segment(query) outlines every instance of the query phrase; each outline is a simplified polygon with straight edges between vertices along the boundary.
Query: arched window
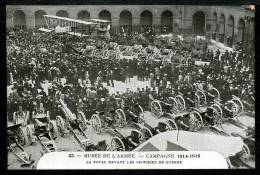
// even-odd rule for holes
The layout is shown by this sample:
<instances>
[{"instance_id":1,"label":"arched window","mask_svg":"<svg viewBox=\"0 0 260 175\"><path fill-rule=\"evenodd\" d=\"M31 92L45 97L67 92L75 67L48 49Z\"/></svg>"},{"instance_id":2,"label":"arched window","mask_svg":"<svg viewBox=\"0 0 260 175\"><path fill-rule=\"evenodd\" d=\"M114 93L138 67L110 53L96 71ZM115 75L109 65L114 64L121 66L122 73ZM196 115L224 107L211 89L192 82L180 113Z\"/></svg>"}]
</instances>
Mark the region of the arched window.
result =
<instances>
[{"instance_id":1,"label":"arched window","mask_svg":"<svg viewBox=\"0 0 260 175\"><path fill-rule=\"evenodd\" d=\"M173 32L173 15L171 11L165 10L167 11L164 11L161 15L161 32L164 33L168 33Z\"/></svg>"},{"instance_id":2,"label":"arched window","mask_svg":"<svg viewBox=\"0 0 260 175\"><path fill-rule=\"evenodd\" d=\"M64 10L61 10L57 12L56 15L56 16L68 18L69 17L68 12ZM62 27L67 26L67 21L61 20L57 20L57 24ZM74 27L78 27L76 26L71 27L73 28L72 31L73 29L74 31Z\"/></svg>"},{"instance_id":3,"label":"arched window","mask_svg":"<svg viewBox=\"0 0 260 175\"><path fill-rule=\"evenodd\" d=\"M219 23L218 36L218 41L222 43L224 43L225 28L225 23L226 23L225 19L225 15L223 14L222 13L219 19Z\"/></svg>"},{"instance_id":4,"label":"arched window","mask_svg":"<svg viewBox=\"0 0 260 175\"><path fill-rule=\"evenodd\" d=\"M22 29L26 29L26 20L25 13L21 10L16 10L13 15L13 24L14 28Z\"/></svg>"},{"instance_id":5,"label":"arched window","mask_svg":"<svg viewBox=\"0 0 260 175\"><path fill-rule=\"evenodd\" d=\"M99 15L99 19L106 20L107 20L111 21L111 13L109 11L105 10L104 10L100 12Z\"/></svg>"},{"instance_id":6,"label":"arched window","mask_svg":"<svg viewBox=\"0 0 260 175\"><path fill-rule=\"evenodd\" d=\"M63 10L59 10L56 14L56 16L63 17L64 17L68 18L69 16L67 11Z\"/></svg>"},{"instance_id":7,"label":"arched window","mask_svg":"<svg viewBox=\"0 0 260 175\"><path fill-rule=\"evenodd\" d=\"M39 10L35 12L35 26L36 28L45 27L47 26L45 19L44 20L44 15L48 15L47 14L46 12L42 10Z\"/></svg>"},{"instance_id":8,"label":"arched window","mask_svg":"<svg viewBox=\"0 0 260 175\"><path fill-rule=\"evenodd\" d=\"M212 29L215 33L217 30L217 14L218 13L214 12L212 22L213 26L212 24Z\"/></svg>"},{"instance_id":9,"label":"arched window","mask_svg":"<svg viewBox=\"0 0 260 175\"><path fill-rule=\"evenodd\" d=\"M141 28L141 32L144 32L145 34L146 35L150 35L152 33L153 27L152 29L153 20L153 16L151 12L147 10L145 11L143 11L140 16L140 22Z\"/></svg>"},{"instance_id":10,"label":"arched window","mask_svg":"<svg viewBox=\"0 0 260 175\"><path fill-rule=\"evenodd\" d=\"M197 35L205 35L205 14L201 11L196 12L193 16L193 26L194 34Z\"/></svg>"},{"instance_id":11,"label":"arched window","mask_svg":"<svg viewBox=\"0 0 260 175\"><path fill-rule=\"evenodd\" d=\"M237 38L237 42L243 42L244 41L244 37L245 23L243 19L240 19L238 22L238 31Z\"/></svg>"},{"instance_id":12,"label":"arched window","mask_svg":"<svg viewBox=\"0 0 260 175\"><path fill-rule=\"evenodd\" d=\"M232 16L230 16L228 20L227 27L227 45L230 47L232 47L233 43L234 35L234 17Z\"/></svg>"},{"instance_id":13,"label":"arched window","mask_svg":"<svg viewBox=\"0 0 260 175\"><path fill-rule=\"evenodd\" d=\"M220 34L224 34L225 32L225 18L224 14L221 14L219 21L219 29L218 33Z\"/></svg>"},{"instance_id":14,"label":"arched window","mask_svg":"<svg viewBox=\"0 0 260 175\"><path fill-rule=\"evenodd\" d=\"M151 12L147 10L145 12L144 10L141 14L140 19L140 25L143 25L148 26L148 25L152 26L153 20L153 16Z\"/></svg>"},{"instance_id":15,"label":"arched window","mask_svg":"<svg viewBox=\"0 0 260 175\"><path fill-rule=\"evenodd\" d=\"M132 16L131 12L124 10L126 11L122 11L120 14L120 18L119 21L120 31L124 33L130 34L130 33L132 30Z\"/></svg>"},{"instance_id":16,"label":"arched window","mask_svg":"<svg viewBox=\"0 0 260 175\"><path fill-rule=\"evenodd\" d=\"M83 10L79 12L77 16L79 17L77 18L84 21L88 21L90 18L90 13L88 12L89 11Z\"/></svg>"}]
</instances>

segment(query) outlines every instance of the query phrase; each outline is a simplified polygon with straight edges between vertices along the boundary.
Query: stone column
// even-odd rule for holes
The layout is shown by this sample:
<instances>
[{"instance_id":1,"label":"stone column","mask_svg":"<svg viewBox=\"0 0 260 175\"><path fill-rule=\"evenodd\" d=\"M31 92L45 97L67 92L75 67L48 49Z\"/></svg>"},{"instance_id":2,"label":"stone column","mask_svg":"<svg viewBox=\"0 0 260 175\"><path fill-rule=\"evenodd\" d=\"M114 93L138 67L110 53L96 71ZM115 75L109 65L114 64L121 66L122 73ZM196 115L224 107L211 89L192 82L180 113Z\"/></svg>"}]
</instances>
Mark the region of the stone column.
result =
<instances>
[{"instance_id":1,"label":"stone column","mask_svg":"<svg viewBox=\"0 0 260 175\"><path fill-rule=\"evenodd\" d=\"M140 32L140 17L138 16L132 16L132 30L138 32Z\"/></svg>"},{"instance_id":2,"label":"stone column","mask_svg":"<svg viewBox=\"0 0 260 175\"><path fill-rule=\"evenodd\" d=\"M119 31L119 18L117 17L112 17L111 21L112 20L111 22L112 28L111 27L112 33L118 33Z\"/></svg>"},{"instance_id":3,"label":"stone column","mask_svg":"<svg viewBox=\"0 0 260 175\"><path fill-rule=\"evenodd\" d=\"M179 34L181 26L182 25L180 20L177 16L177 18L173 18L173 33L178 34ZM177 26L175 25L178 24Z\"/></svg>"},{"instance_id":4,"label":"stone column","mask_svg":"<svg viewBox=\"0 0 260 175\"><path fill-rule=\"evenodd\" d=\"M161 17L159 16L154 16L153 19L153 24L154 32L157 34L161 33L161 27L160 29L161 23Z\"/></svg>"},{"instance_id":5,"label":"stone column","mask_svg":"<svg viewBox=\"0 0 260 175\"><path fill-rule=\"evenodd\" d=\"M33 13L33 12L26 14L26 25L28 29L33 29L35 26L35 17Z\"/></svg>"}]
</instances>

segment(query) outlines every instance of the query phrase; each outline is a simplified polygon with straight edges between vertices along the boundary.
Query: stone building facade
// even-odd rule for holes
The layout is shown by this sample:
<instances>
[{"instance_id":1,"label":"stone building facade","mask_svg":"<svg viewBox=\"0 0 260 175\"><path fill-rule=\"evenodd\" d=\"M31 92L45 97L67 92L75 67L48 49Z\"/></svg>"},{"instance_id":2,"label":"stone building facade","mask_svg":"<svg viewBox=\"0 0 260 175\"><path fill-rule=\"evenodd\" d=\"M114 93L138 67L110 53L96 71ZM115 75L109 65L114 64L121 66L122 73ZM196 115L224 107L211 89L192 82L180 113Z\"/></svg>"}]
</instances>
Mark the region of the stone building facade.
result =
<instances>
[{"instance_id":1,"label":"stone building facade","mask_svg":"<svg viewBox=\"0 0 260 175\"><path fill-rule=\"evenodd\" d=\"M255 33L255 14L253 10L249 10L242 6L207 6L185 5L66 5L62 6L40 5L10 5L6 7L6 28L13 28L17 27L22 28L32 28L46 26L43 16L46 14L85 20L92 18L106 19L111 20L111 32L117 32L122 28L123 28L133 31L140 31L143 26L151 26L155 33L163 33L163 27L167 27L169 32L187 35L191 34L200 35L205 35L232 47L237 42L242 42L249 47L254 47Z\"/></svg>"}]
</instances>

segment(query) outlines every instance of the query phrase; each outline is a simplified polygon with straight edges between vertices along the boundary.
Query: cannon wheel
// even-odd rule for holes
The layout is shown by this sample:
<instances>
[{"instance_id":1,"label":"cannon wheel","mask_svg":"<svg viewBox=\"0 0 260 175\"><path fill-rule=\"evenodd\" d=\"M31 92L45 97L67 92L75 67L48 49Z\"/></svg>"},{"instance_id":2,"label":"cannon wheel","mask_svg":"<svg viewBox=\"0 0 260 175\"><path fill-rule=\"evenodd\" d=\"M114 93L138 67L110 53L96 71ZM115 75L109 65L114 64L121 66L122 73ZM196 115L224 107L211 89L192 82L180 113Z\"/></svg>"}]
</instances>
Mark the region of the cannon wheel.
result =
<instances>
[{"instance_id":1,"label":"cannon wheel","mask_svg":"<svg viewBox=\"0 0 260 175\"><path fill-rule=\"evenodd\" d=\"M51 120L48 124L48 129L49 135L50 135L52 139L56 139L58 135L58 129L55 121L53 120Z\"/></svg>"},{"instance_id":2,"label":"cannon wheel","mask_svg":"<svg viewBox=\"0 0 260 175\"><path fill-rule=\"evenodd\" d=\"M248 158L249 158L251 153L250 154L250 150L248 146L246 146L248 145L244 143L243 146L243 153L240 158L243 162L246 162Z\"/></svg>"},{"instance_id":3,"label":"cannon wheel","mask_svg":"<svg viewBox=\"0 0 260 175\"><path fill-rule=\"evenodd\" d=\"M178 112L178 103L177 103L175 98L173 97L169 97L170 103L172 104L172 108L171 111L173 114L177 114Z\"/></svg>"},{"instance_id":4,"label":"cannon wheel","mask_svg":"<svg viewBox=\"0 0 260 175\"><path fill-rule=\"evenodd\" d=\"M147 127L143 126L140 130L140 131L143 135L144 136L144 140L146 140L150 139L153 135L152 133Z\"/></svg>"},{"instance_id":5,"label":"cannon wheel","mask_svg":"<svg viewBox=\"0 0 260 175\"><path fill-rule=\"evenodd\" d=\"M181 111L185 110L186 106L185 100L184 99L181 95L177 95L175 98L178 105L179 111Z\"/></svg>"},{"instance_id":6,"label":"cannon wheel","mask_svg":"<svg viewBox=\"0 0 260 175\"><path fill-rule=\"evenodd\" d=\"M96 48L95 50L94 48L91 54L93 56L95 56L96 52Z\"/></svg>"},{"instance_id":7,"label":"cannon wheel","mask_svg":"<svg viewBox=\"0 0 260 175\"><path fill-rule=\"evenodd\" d=\"M15 135L17 136L17 140L18 144L22 145L23 146L27 144L28 142L28 140L26 132L24 128L20 127L16 130Z\"/></svg>"},{"instance_id":8,"label":"cannon wheel","mask_svg":"<svg viewBox=\"0 0 260 175\"><path fill-rule=\"evenodd\" d=\"M152 102L151 105L151 112L153 115L154 116L157 118L160 118L162 112L162 108L160 102L156 100Z\"/></svg>"},{"instance_id":9,"label":"cannon wheel","mask_svg":"<svg viewBox=\"0 0 260 175\"><path fill-rule=\"evenodd\" d=\"M210 93L216 97L214 98L220 99L220 95L219 91L215 88L214 87L210 90L213 91Z\"/></svg>"},{"instance_id":10,"label":"cannon wheel","mask_svg":"<svg viewBox=\"0 0 260 175\"><path fill-rule=\"evenodd\" d=\"M61 137L62 136L65 134L65 124L63 118L61 116L57 116L56 119L56 123L58 130L58 131Z\"/></svg>"},{"instance_id":11,"label":"cannon wheel","mask_svg":"<svg viewBox=\"0 0 260 175\"><path fill-rule=\"evenodd\" d=\"M232 99L232 100L237 106L237 112L235 113L239 114L244 111L244 107L243 104L240 99L236 98Z\"/></svg>"},{"instance_id":12,"label":"cannon wheel","mask_svg":"<svg viewBox=\"0 0 260 175\"><path fill-rule=\"evenodd\" d=\"M138 112L140 112L138 117L138 121L140 124L143 120L144 122L144 110L143 109L139 104L138 107L140 111Z\"/></svg>"},{"instance_id":13,"label":"cannon wheel","mask_svg":"<svg viewBox=\"0 0 260 175\"><path fill-rule=\"evenodd\" d=\"M204 105L205 103L206 105L206 96L204 92L199 90L195 92L195 103L197 99L198 100L197 104L200 106Z\"/></svg>"},{"instance_id":14,"label":"cannon wheel","mask_svg":"<svg viewBox=\"0 0 260 175\"><path fill-rule=\"evenodd\" d=\"M230 158L226 158L227 166L228 164L228 169L232 169L233 167L232 162L231 164Z\"/></svg>"},{"instance_id":15,"label":"cannon wheel","mask_svg":"<svg viewBox=\"0 0 260 175\"><path fill-rule=\"evenodd\" d=\"M171 130L178 130L178 127L175 121L171 119L168 119L165 121L167 125L168 124L170 126Z\"/></svg>"},{"instance_id":16,"label":"cannon wheel","mask_svg":"<svg viewBox=\"0 0 260 175\"><path fill-rule=\"evenodd\" d=\"M236 103L231 100L230 100L226 102L225 105L228 109L232 111L233 118L234 117L237 115L238 107Z\"/></svg>"},{"instance_id":17,"label":"cannon wheel","mask_svg":"<svg viewBox=\"0 0 260 175\"><path fill-rule=\"evenodd\" d=\"M88 129L87 128L87 121L85 115L81 110L79 113L78 111L77 119L78 119L80 123L80 127L84 130Z\"/></svg>"},{"instance_id":18,"label":"cannon wheel","mask_svg":"<svg viewBox=\"0 0 260 175\"><path fill-rule=\"evenodd\" d=\"M112 151L125 151L125 146L122 140L118 137L114 137L113 139L112 137L111 143L111 147Z\"/></svg>"},{"instance_id":19,"label":"cannon wheel","mask_svg":"<svg viewBox=\"0 0 260 175\"><path fill-rule=\"evenodd\" d=\"M103 53L103 57L107 57L108 55L108 50L105 50Z\"/></svg>"},{"instance_id":20,"label":"cannon wheel","mask_svg":"<svg viewBox=\"0 0 260 175\"><path fill-rule=\"evenodd\" d=\"M25 127L26 133L26 134L28 141L29 145L30 144L34 141L33 138L34 137L33 135L33 131L32 127L34 126L28 125Z\"/></svg>"},{"instance_id":21,"label":"cannon wheel","mask_svg":"<svg viewBox=\"0 0 260 175\"><path fill-rule=\"evenodd\" d=\"M220 123L222 116L221 115L216 108L212 107L209 107L209 109L212 109L213 113L212 112L213 122L215 126L217 124ZM220 107L221 111L222 111L222 110Z\"/></svg>"},{"instance_id":22,"label":"cannon wheel","mask_svg":"<svg viewBox=\"0 0 260 175\"><path fill-rule=\"evenodd\" d=\"M94 130L97 134L101 133L102 123L99 116L97 114L93 114L91 118L91 124Z\"/></svg>"},{"instance_id":23,"label":"cannon wheel","mask_svg":"<svg viewBox=\"0 0 260 175\"><path fill-rule=\"evenodd\" d=\"M210 106L212 108L216 110L214 111L218 113L216 114L215 114L220 120L223 116L223 111L221 107L217 104L214 104Z\"/></svg>"},{"instance_id":24,"label":"cannon wheel","mask_svg":"<svg viewBox=\"0 0 260 175\"><path fill-rule=\"evenodd\" d=\"M117 109L116 112L116 118L115 116L116 126L117 126L121 128L125 126L126 122L126 117L124 111L121 109Z\"/></svg>"},{"instance_id":25,"label":"cannon wheel","mask_svg":"<svg viewBox=\"0 0 260 175\"><path fill-rule=\"evenodd\" d=\"M143 134L141 134L143 133L138 130L134 129L132 130L137 133L138 133L138 138L140 143L144 142L145 140L145 138Z\"/></svg>"},{"instance_id":26,"label":"cannon wheel","mask_svg":"<svg viewBox=\"0 0 260 175\"><path fill-rule=\"evenodd\" d=\"M198 94L196 92L195 94L195 101L194 99L195 103L195 107L201 106L200 105L200 98Z\"/></svg>"},{"instance_id":27,"label":"cannon wheel","mask_svg":"<svg viewBox=\"0 0 260 175\"><path fill-rule=\"evenodd\" d=\"M190 118L189 116L189 121L190 131L196 132L197 131L201 129L203 124L203 120L200 114L196 111L193 111L189 114Z\"/></svg>"}]
</instances>

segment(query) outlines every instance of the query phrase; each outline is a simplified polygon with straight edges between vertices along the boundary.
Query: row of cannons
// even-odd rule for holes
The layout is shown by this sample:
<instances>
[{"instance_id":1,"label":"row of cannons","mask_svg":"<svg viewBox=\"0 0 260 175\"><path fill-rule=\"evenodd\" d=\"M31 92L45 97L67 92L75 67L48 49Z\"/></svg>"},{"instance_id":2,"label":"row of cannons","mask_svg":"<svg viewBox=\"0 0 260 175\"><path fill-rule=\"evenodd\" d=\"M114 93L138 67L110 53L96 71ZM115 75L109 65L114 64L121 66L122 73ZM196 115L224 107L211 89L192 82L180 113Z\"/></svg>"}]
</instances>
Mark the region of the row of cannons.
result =
<instances>
[{"instance_id":1,"label":"row of cannons","mask_svg":"<svg viewBox=\"0 0 260 175\"><path fill-rule=\"evenodd\" d=\"M146 121L150 120L145 115L143 108L136 102L132 101L131 106L126 106L124 99L118 99L118 106L116 110L112 110L108 112L98 111L92 115L90 120L87 120L83 112L79 111L74 115L64 102L63 97L59 98L60 107L60 113L56 117L54 121L50 119L49 111L45 111L41 103L38 111L32 113L32 121L29 121L29 112L23 110L13 113L13 121L12 125L8 126L8 147L23 164L21 165L30 166L35 162L22 146L31 144L37 141L41 144L41 154L57 151L58 149L55 143L55 139L60 136L62 137L68 134L72 134L84 151L92 151L96 150L103 151L130 151L135 149L141 144L155 135L164 132L172 130L184 130L196 132L206 127L216 133L225 136L232 136L241 137L244 142L244 157L247 157L254 153L255 138L254 137L254 127L247 126L239 121L238 117L244 113L244 106L240 99L234 96L231 100L224 102L220 100L220 95L217 89L213 88L209 91L205 91L199 88L193 95L194 99L184 94L179 93L173 97L169 97L163 101L155 99L151 103L151 114L156 117L157 126L152 126ZM90 124L96 134L109 133L112 137L110 145L104 141L99 142L95 145L86 132ZM229 133L221 127L226 121L240 128L245 134L233 132ZM122 128L130 128L126 132L122 132Z\"/></svg>"},{"instance_id":2,"label":"row of cannons","mask_svg":"<svg viewBox=\"0 0 260 175\"><path fill-rule=\"evenodd\" d=\"M113 44L104 44L103 48L97 48L94 46L87 46L87 48L82 52L92 57L96 56L97 57L108 58L106 59L113 58L119 59L126 58L137 58L144 55L150 60L151 58L160 59L158 58L162 59L164 57L170 58L173 56L172 55L176 54L176 51L172 51L171 49L165 49L162 51L154 47L148 48L150 47L134 46L130 46L118 45L115 43L111 43Z\"/></svg>"},{"instance_id":3,"label":"row of cannons","mask_svg":"<svg viewBox=\"0 0 260 175\"><path fill-rule=\"evenodd\" d=\"M232 95L232 99L225 102L220 99L220 93L214 86L211 90L207 91L201 89L197 89L192 95L186 95L179 93L172 97L168 97L168 99L164 101L157 100L153 100L151 104L151 111L154 116L158 118L168 118L175 122L175 125L181 130L185 130L195 132L205 129L211 130L213 132L219 135L230 137L230 136L243 138L242 139L244 143L243 148L244 153L243 156L243 160L248 159L251 155L255 155L255 126L251 124L244 123L239 120L240 118L245 116L250 117L254 117L254 113L250 112L245 109L244 104L238 97ZM230 129L231 130L224 129L225 124L233 125L239 129L239 131ZM250 109L254 108L254 104L248 105L250 104L246 103L246 108Z\"/></svg>"}]
</instances>

